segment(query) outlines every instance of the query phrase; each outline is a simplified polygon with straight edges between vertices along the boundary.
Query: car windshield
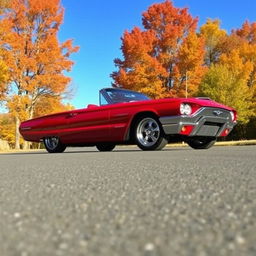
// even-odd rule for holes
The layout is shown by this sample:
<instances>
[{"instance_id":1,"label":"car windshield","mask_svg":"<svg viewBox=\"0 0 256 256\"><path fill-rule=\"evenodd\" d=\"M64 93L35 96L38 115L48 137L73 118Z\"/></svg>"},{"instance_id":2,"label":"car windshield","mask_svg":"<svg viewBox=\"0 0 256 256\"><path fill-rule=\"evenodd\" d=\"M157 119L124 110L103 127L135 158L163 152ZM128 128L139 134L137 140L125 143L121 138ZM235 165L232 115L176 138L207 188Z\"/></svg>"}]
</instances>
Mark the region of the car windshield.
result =
<instances>
[{"instance_id":1,"label":"car windshield","mask_svg":"<svg viewBox=\"0 0 256 256\"><path fill-rule=\"evenodd\" d=\"M106 92L113 103L118 103L129 102L138 101L149 100L149 98L145 95L141 93L136 92L127 90L114 89L110 88L112 89L106 89Z\"/></svg>"}]
</instances>

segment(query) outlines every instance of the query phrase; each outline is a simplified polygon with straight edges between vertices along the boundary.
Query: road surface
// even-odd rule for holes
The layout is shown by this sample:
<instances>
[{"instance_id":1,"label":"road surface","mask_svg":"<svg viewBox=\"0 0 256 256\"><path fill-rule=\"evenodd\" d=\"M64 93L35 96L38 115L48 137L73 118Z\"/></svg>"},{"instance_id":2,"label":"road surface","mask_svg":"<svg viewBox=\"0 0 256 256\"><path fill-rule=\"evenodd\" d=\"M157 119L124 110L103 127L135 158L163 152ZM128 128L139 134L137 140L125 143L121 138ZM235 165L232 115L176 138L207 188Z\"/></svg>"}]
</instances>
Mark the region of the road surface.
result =
<instances>
[{"instance_id":1,"label":"road surface","mask_svg":"<svg viewBox=\"0 0 256 256\"><path fill-rule=\"evenodd\" d=\"M0 154L0 256L46 256L50 255L87 256L101 255L106 256L145 256L194 255L198 256L211 255L215 256L228 255L256 255L256 146L216 147L208 150L198 151L186 147L168 148L160 152L143 152L134 147L121 147L112 152L98 152L93 148L84 148L72 149L62 154L50 154L43 152Z\"/></svg>"}]
</instances>

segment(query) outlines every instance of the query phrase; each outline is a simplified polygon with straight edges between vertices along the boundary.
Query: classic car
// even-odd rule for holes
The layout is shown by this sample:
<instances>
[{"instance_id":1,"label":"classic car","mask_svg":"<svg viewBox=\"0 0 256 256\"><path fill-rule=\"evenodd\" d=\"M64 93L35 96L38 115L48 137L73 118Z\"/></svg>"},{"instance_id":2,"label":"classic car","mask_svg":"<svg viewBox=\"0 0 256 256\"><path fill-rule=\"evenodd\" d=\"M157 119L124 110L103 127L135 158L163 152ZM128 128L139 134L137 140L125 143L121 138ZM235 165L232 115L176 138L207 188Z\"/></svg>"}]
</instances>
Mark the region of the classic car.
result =
<instances>
[{"instance_id":1,"label":"classic car","mask_svg":"<svg viewBox=\"0 0 256 256\"><path fill-rule=\"evenodd\" d=\"M64 151L67 146L96 146L99 151L112 151L116 145L125 144L135 144L143 150L161 150L168 142L177 141L183 141L191 147L195 149L209 149L216 141L217 137L223 137L228 135L236 124L237 114L235 110L207 98L168 98L152 100L145 95L141 93L119 88L105 88L99 91L99 106L90 104L86 108L53 114L29 120L21 123L20 128L20 132L24 139L28 141L37 142L43 141L46 149L50 153L59 153Z\"/></svg>"}]
</instances>

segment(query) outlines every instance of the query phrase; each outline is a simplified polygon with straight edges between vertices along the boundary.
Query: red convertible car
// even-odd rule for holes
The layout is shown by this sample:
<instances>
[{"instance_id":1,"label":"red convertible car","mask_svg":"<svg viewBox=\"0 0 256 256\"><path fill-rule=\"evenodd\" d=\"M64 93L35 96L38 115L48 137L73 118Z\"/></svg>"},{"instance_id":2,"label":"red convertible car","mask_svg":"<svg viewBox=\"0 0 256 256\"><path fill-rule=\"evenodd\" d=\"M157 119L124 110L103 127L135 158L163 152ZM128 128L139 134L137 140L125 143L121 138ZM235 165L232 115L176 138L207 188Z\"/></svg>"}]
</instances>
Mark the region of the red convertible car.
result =
<instances>
[{"instance_id":1,"label":"red convertible car","mask_svg":"<svg viewBox=\"0 0 256 256\"><path fill-rule=\"evenodd\" d=\"M88 105L87 108L48 115L23 122L20 126L20 132L25 140L36 142L43 141L47 151L51 153L59 153L64 151L67 146L96 146L99 151L112 151L117 144L136 144L143 150L161 150L168 142L177 141L184 141L190 146L195 149L206 149L211 147L215 142L217 137L227 136L236 124L237 115L235 110L231 108L218 103L207 98L171 98L152 100L143 94L128 90L117 88L106 88L99 91L100 102L100 106L94 105Z\"/></svg>"}]
</instances>

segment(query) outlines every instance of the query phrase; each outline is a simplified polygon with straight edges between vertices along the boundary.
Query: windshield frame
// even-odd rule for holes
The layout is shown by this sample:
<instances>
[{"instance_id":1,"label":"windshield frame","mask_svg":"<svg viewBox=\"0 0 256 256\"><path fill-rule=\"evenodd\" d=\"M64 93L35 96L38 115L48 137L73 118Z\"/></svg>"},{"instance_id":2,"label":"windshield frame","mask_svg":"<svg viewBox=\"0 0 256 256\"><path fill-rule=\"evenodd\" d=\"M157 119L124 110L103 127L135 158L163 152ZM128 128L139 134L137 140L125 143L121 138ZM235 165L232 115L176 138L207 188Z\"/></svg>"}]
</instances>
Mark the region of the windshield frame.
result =
<instances>
[{"instance_id":1,"label":"windshield frame","mask_svg":"<svg viewBox=\"0 0 256 256\"><path fill-rule=\"evenodd\" d=\"M99 100L100 106L108 105L113 104L126 103L138 101L143 101L150 100L150 98L144 94L134 91L121 88L104 88L99 91ZM118 101L113 99L110 94L114 92L119 93L120 93L120 95L124 94L124 98L123 99L125 98L125 94L130 94L134 96L130 98L134 98L134 100L128 100ZM102 98L103 96L103 100ZM104 100L104 104L103 102Z\"/></svg>"}]
</instances>

